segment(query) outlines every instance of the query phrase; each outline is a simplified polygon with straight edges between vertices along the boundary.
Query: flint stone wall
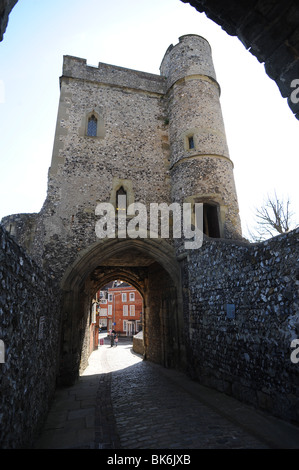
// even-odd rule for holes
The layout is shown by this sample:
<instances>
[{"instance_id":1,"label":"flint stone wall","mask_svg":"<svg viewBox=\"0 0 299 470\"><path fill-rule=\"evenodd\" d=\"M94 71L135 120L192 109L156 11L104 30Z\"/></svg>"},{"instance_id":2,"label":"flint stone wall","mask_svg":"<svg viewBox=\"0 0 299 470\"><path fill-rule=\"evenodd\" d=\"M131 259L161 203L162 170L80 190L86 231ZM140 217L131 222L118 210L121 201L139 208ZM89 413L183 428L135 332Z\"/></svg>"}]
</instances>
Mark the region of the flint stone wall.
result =
<instances>
[{"instance_id":1,"label":"flint stone wall","mask_svg":"<svg viewBox=\"0 0 299 470\"><path fill-rule=\"evenodd\" d=\"M0 448L13 449L30 446L35 435L39 430L47 414L49 405L55 389L56 376L59 326L59 296L55 282L36 265L15 242L0 224L0 338L5 347L4 358L0 364Z\"/></svg>"},{"instance_id":2,"label":"flint stone wall","mask_svg":"<svg viewBox=\"0 0 299 470\"><path fill-rule=\"evenodd\" d=\"M143 335L143 331L140 331L139 333L134 336L133 337L133 348L134 352L135 352L142 355L144 354L144 350Z\"/></svg>"},{"instance_id":3,"label":"flint stone wall","mask_svg":"<svg viewBox=\"0 0 299 470\"><path fill-rule=\"evenodd\" d=\"M210 386L289 421L299 422L299 363L293 363L290 357L292 352L291 341L299 337L299 229L262 243L252 245L238 244L223 240L205 241L201 249L190 253L184 268L188 286L189 299L185 299L185 330L188 355L188 368L191 375L205 385Z\"/></svg>"}]
</instances>

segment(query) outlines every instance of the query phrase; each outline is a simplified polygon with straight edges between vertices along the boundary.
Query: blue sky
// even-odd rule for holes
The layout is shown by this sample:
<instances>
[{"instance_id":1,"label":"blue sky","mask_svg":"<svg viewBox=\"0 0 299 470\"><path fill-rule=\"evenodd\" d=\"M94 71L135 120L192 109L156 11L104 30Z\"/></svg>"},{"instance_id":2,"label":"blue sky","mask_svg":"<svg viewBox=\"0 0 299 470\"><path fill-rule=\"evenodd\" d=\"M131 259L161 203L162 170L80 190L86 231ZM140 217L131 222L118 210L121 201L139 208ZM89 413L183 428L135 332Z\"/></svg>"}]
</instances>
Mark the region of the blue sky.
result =
<instances>
[{"instance_id":1,"label":"blue sky","mask_svg":"<svg viewBox=\"0 0 299 470\"><path fill-rule=\"evenodd\" d=\"M227 35L221 28L189 5L176 0L115 0L111 3L104 0L20 0L10 14L8 27L0 46L0 218L9 214L39 212L46 197L48 168L50 167L59 97L59 80L62 70L63 55L72 55L87 59L87 64L96 66L101 62L158 74L161 61L169 45L177 43L179 37L185 34L198 34L206 38L211 45L216 74L221 87L221 102L230 155L235 167L234 172L239 201L243 231L254 223L254 208L261 205L265 197L275 190L280 197L289 197L299 224L298 175L298 134L299 122L293 117L286 100L282 99L276 84L265 74L263 66L244 47L238 39Z\"/></svg>"}]
</instances>

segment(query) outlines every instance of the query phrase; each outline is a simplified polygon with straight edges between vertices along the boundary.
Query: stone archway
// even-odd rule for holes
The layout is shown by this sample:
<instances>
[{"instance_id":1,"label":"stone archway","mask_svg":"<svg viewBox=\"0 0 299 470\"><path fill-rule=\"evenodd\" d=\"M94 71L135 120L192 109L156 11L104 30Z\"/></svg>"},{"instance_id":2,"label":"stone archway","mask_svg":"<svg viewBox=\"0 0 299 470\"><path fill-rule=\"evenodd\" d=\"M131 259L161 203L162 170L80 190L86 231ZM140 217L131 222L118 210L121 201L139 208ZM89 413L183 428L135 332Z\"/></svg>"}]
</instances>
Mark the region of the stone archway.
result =
<instances>
[{"instance_id":1,"label":"stone archway","mask_svg":"<svg viewBox=\"0 0 299 470\"><path fill-rule=\"evenodd\" d=\"M144 342L145 358L168 367L183 368L185 363L185 350L183 336L183 315L180 272L180 268L172 247L165 240L139 239L108 239L101 240L85 250L66 272L62 282L63 298L60 361L58 384L71 384L77 379L80 370L86 368L89 352L87 328L89 323L91 299L98 288L117 278L121 278L135 287L141 294L144 300Z\"/></svg>"}]
</instances>

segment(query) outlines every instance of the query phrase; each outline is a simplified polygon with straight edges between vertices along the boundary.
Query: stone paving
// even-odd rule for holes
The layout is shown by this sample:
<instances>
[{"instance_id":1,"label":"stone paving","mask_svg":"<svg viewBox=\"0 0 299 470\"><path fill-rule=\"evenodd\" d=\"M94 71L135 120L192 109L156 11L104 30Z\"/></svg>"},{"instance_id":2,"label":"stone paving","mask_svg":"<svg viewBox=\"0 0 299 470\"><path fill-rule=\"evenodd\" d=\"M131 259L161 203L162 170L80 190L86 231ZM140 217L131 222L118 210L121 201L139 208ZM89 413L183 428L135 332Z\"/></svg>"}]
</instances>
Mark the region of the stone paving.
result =
<instances>
[{"instance_id":1,"label":"stone paving","mask_svg":"<svg viewBox=\"0 0 299 470\"><path fill-rule=\"evenodd\" d=\"M42 433L36 443L35 448L46 449L213 449L250 449L299 448L299 428L261 413L227 396L202 386L188 378L180 372L163 368L158 365L143 361L141 356L133 352L131 343L124 339L114 348L107 342L91 355L88 367L75 385L57 392Z\"/></svg>"}]
</instances>

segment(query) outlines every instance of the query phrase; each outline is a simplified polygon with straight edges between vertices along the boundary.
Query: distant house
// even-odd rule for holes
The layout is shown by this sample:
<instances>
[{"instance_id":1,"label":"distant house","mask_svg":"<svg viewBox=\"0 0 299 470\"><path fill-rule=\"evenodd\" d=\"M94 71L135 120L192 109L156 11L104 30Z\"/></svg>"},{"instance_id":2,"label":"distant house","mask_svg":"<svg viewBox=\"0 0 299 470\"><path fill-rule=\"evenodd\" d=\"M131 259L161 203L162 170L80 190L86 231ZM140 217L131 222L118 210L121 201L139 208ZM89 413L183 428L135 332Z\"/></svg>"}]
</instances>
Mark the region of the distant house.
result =
<instances>
[{"instance_id":1,"label":"distant house","mask_svg":"<svg viewBox=\"0 0 299 470\"><path fill-rule=\"evenodd\" d=\"M108 332L113 329L120 335L132 336L142 330L142 318L143 300L139 292L132 286L124 282L114 281L97 292L97 298L96 298L98 306L99 326L108 330Z\"/></svg>"}]
</instances>

